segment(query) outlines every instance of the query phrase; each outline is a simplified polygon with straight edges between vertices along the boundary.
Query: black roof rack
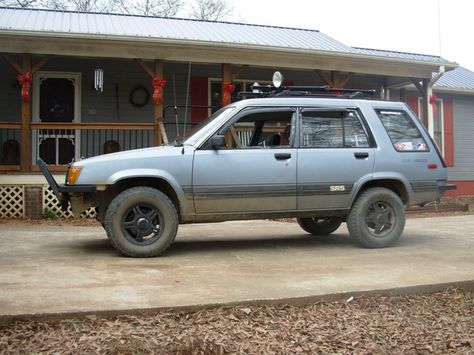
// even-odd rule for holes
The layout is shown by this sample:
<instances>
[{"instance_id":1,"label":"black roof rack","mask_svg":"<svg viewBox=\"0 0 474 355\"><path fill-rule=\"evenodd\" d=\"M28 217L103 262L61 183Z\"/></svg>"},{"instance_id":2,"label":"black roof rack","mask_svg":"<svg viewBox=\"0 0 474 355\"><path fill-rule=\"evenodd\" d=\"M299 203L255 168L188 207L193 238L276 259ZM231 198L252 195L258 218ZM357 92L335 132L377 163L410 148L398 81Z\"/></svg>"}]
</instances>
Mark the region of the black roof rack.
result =
<instances>
[{"instance_id":1,"label":"black roof rack","mask_svg":"<svg viewBox=\"0 0 474 355\"><path fill-rule=\"evenodd\" d=\"M359 98L372 97L376 94L376 90L358 89L348 89L332 88L328 86L283 86L278 88L270 85L265 86L259 85L253 85L251 88L252 92L239 92L238 95L245 98L268 97L320 97L343 98Z\"/></svg>"}]
</instances>

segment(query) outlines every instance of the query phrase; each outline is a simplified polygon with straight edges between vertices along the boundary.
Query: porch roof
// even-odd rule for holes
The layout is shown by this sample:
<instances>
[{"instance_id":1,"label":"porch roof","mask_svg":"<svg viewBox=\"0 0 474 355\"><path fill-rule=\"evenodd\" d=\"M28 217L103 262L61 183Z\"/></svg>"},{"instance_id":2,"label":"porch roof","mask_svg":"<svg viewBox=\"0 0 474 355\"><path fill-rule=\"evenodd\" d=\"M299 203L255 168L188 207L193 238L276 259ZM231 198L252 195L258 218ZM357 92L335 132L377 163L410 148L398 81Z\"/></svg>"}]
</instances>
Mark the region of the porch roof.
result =
<instances>
[{"instance_id":1,"label":"porch roof","mask_svg":"<svg viewBox=\"0 0 474 355\"><path fill-rule=\"evenodd\" d=\"M331 38L316 30L290 28L223 22L217 22L170 18L165 18L112 14L30 9L0 8L0 35L3 51L12 53L55 54L87 56L155 59L212 63L222 63L245 64L259 66L307 69L335 70L387 76L428 78L440 65L444 65L447 70L455 68L457 64L436 56L417 55L406 53L353 48Z\"/></svg>"}]
</instances>

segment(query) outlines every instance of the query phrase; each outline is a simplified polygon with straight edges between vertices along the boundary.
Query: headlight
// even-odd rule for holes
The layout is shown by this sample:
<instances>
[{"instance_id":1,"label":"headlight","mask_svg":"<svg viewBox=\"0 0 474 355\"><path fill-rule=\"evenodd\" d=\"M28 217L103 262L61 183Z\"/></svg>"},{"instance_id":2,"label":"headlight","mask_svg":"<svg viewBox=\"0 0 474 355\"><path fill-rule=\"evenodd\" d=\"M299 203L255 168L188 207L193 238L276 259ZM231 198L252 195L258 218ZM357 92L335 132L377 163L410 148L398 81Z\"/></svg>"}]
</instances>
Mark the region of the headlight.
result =
<instances>
[{"instance_id":1,"label":"headlight","mask_svg":"<svg viewBox=\"0 0 474 355\"><path fill-rule=\"evenodd\" d=\"M82 166L72 166L74 167L70 167L68 170L66 181L68 185L75 185L80 174L82 169Z\"/></svg>"}]
</instances>

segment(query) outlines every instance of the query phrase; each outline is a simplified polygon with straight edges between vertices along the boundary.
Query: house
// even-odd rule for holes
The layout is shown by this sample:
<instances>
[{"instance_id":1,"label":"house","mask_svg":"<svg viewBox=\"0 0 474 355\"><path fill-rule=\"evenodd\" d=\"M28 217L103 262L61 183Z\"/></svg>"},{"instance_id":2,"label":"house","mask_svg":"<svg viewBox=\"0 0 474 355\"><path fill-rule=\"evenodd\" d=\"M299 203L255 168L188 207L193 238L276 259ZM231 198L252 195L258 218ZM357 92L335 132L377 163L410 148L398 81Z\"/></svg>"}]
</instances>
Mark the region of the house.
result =
<instances>
[{"instance_id":1,"label":"house","mask_svg":"<svg viewBox=\"0 0 474 355\"><path fill-rule=\"evenodd\" d=\"M420 113L431 134L438 140L450 165L450 179L462 183L461 193L474 193L473 165L464 160L468 151L474 148L470 141L457 144L458 135L464 136L474 121L469 113L473 88L460 88L457 82L470 72L443 58L435 56L356 48L350 47L315 30L309 30L244 24L110 14L6 8L0 8L0 145L0 217L37 216L43 206L57 211L56 201L44 186L44 181L35 162L40 156L62 180L70 160L122 150L158 145L184 136L188 130L219 107L237 99L236 92L248 90L254 82L267 83L276 69L284 73L288 83L299 85L328 85L336 87L376 89L380 99L405 100Z\"/></svg>"}]
</instances>

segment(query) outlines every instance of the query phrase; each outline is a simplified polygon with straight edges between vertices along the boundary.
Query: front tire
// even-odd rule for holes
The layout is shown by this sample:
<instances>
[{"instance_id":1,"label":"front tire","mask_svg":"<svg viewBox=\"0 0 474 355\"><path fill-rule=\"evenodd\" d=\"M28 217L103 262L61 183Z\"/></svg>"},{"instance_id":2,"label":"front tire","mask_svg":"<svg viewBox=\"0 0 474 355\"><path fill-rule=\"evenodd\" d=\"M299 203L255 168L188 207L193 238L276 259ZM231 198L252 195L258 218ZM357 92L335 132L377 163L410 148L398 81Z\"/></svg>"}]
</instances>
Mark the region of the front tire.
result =
<instances>
[{"instance_id":1,"label":"front tire","mask_svg":"<svg viewBox=\"0 0 474 355\"><path fill-rule=\"evenodd\" d=\"M355 202L347 219L347 226L353 241L361 246L368 248L382 248L391 246L397 242L400 238L404 229L405 223L405 213L403 204L399 196L389 189L383 188L372 188L360 194Z\"/></svg>"},{"instance_id":2,"label":"front tire","mask_svg":"<svg viewBox=\"0 0 474 355\"><path fill-rule=\"evenodd\" d=\"M153 188L147 187L133 187L122 192L115 197L111 202L106 211L104 223L107 234L114 247L120 251L124 255L132 257L151 257L159 255L169 247L175 238L179 222L175 206L165 194Z\"/></svg>"},{"instance_id":3,"label":"front tire","mask_svg":"<svg viewBox=\"0 0 474 355\"><path fill-rule=\"evenodd\" d=\"M331 217L333 218L297 218L298 223L302 229L311 234L317 236L325 236L329 235L339 228L342 223L341 219Z\"/></svg>"}]
</instances>

